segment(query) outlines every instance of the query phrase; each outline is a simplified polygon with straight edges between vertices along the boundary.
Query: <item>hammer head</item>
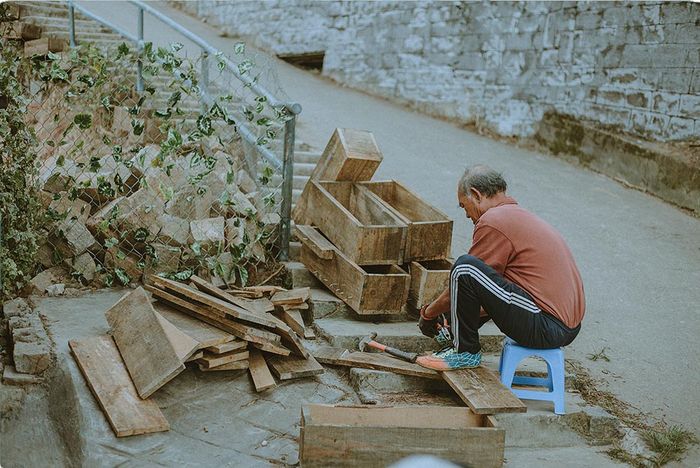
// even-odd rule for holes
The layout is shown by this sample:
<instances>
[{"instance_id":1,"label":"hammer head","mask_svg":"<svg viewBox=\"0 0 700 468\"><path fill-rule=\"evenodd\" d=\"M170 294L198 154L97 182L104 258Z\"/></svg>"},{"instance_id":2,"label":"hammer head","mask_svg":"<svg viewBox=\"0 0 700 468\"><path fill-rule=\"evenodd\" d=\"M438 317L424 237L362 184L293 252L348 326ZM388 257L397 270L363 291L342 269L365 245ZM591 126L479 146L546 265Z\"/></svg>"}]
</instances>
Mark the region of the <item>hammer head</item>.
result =
<instances>
[{"instance_id":1,"label":"hammer head","mask_svg":"<svg viewBox=\"0 0 700 468\"><path fill-rule=\"evenodd\" d=\"M373 332L369 335L361 339L358 345L359 350L363 352L364 352L369 342L374 340L377 336L377 332Z\"/></svg>"}]
</instances>

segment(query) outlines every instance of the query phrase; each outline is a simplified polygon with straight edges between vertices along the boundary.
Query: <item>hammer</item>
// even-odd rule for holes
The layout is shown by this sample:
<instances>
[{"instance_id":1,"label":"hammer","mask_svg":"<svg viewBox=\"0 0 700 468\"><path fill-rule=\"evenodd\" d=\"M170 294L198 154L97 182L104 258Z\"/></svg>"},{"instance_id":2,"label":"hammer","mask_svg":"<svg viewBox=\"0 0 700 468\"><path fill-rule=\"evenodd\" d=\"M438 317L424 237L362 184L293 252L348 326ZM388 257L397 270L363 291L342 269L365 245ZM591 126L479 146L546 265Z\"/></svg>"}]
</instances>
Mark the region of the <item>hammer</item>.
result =
<instances>
[{"instance_id":1,"label":"hammer","mask_svg":"<svg viewBox=\"0 0 700 468\"><path fill-rule=\"evenodd\" d=\"M411 353L387 346L373 340L377 337L377 332L372 332L370 335L360 340L359 345L359 350L364 352L367 346L374 348L409 362L414 363L418 357L418 353Z\"/></svg>"}]
</instances>

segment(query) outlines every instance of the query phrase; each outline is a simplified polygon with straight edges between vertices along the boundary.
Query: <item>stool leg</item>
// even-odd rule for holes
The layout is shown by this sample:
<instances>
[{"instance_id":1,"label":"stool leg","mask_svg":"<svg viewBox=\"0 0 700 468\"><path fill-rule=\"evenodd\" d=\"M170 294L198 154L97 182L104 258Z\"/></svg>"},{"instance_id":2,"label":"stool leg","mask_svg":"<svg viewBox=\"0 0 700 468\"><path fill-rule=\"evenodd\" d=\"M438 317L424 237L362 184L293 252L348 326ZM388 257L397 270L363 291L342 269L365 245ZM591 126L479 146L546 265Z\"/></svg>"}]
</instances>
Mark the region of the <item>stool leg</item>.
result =
<instances>
[{"instance_id":1,"label":"stool leg","mask_svg":"<svg viewBox=\"0 0 700 468\"><path fill-rule=\"evenodd\" d=\"M561 415L565 414L565 376L564 355L563 350L558 356L557 360L553 362L550 368L550 374L552 381L552 395L554 398L554 413Z\"/></svg>"},{"instance_id":2,"label":"stool leg","mask_svg":"<svg viewBox=\"0 0 700 468\"><path fill-rule=\"evenodd\" d=\"M516 369L520 361L519 356L515 353L511 353L507 348L502 356L501 373L500 378L501 382L504 386L510 389L512 385Z\"/></svg>"}]
</instances>

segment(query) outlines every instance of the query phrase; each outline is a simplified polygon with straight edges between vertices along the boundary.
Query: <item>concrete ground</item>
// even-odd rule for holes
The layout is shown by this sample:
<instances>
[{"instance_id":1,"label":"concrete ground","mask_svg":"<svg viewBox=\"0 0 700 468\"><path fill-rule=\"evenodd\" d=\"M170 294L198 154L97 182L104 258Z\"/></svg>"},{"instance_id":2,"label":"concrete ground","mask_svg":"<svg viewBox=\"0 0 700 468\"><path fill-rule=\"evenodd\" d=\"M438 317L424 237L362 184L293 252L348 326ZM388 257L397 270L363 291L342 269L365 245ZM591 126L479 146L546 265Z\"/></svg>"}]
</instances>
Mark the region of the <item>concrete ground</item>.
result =
<instances>
[{"instance_id":1,"label":"concrete ground","mask_svg":"<svg viewBox=\"0 0 700 468\"><path fill-rule=\"evenodd\" d=\"M341 86L272 59L285 92L303 105L298 130L299 137L321 150L335 127L353 127L373 131L385 158L376 177L398 179L455 219L453 255L464 253L470 243L471 226L457 206L454 187L465 166L483 162L505 172L513 197L559 229L570 244L583 276L587 297L587 314L580 337L567 349L567 357L582 361L614 394L655 418L661 418L672 424L680 424L700 435L700 403L696 396L700 381L698 367L700 320L700 221L649 195L625 188L610 179L549 156L485 138L451 124ZM232 51L235 39L220 37L215 29L161 3L153 4L223 51ZM95 2L86 6L135 31L135 24L130 6L114 7L113 2ZM192 51L191 44L161 24L146 18L147 39L159 43L181 41ZM700 465L700 450L696 446L686 461L691 467ZM592 361L586 357L604 349L609 360Z\"/></svg>"}]
</instances>

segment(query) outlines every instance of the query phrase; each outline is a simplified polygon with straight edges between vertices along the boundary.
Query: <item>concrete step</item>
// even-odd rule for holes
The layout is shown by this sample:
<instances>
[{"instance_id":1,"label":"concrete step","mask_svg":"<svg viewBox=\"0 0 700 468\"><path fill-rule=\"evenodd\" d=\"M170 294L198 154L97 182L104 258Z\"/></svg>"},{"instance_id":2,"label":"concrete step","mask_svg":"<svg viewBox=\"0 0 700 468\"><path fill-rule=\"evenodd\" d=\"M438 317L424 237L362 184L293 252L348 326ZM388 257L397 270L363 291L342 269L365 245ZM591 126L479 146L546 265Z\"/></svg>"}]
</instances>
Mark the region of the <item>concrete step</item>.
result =
<instances>
[{"instance_id":1,"label":"concrete step","mask_svg":"<svg viewBox=\"0 0 700 468\"><path fill-rule=\"evenodd\" d=\"M111 44L112 42L117 43L123 42L127 40L126 38L122 38L119 34L113 33L83 32L76 31L76 42L80 43L81 41L86 42L88 41L93 42L107 43ZM57 31L47 34L53 37L68 40L70 35L68 30L63 31Z\"/></svg>"},{"instance_id":2,"label":"concrete step","mask_svg":"<svg viewBox=\"0 0 700 468\"><path fill-rule=\"evenodd\" d=\"M27 15L22 17L22 21L34 24L41 26L44 31L52 31L54 30L69 31L69 22L68 18L62 18L53 16L35 15ZM76 19L74 22L76 29L76 33L81 32L98 32L111 33L112 31L108 28L92 20L80 20Z\"/></svg>"},{"instance_id":3,"label":"concrete step","mask_svg":"<svg viewBox=\"0 0 700 468\"><path fill-rule=\"evenodd\" d=\"M303 190L303 189L308 182L309 178L308 176L296 175L296 173L293 177L293 188L296 189L304 191Z\"/></svg>"},{"instance_id":4,"label":"concrete step","mask_svg":"<svg viewBox=\"0 0 700 468\"><path fill-rule=\"evenodd\" d=\"M289 258L291 261L298 262L300 254L301 247L301 243L297 241L292 241L294 242L290 242Z\"/></svg>"},{"instance_id":5,"label":"concrete step","mask_svg":"<svg viewBox=\"0 0 700 468\"><path fill-rule=\"evenodd\" d=\"M319 318L334 316L340 316L349 313L350 309L345 303L334 295L324 287L311 287L311 294L310 309L301 312L306 323L313 323Z\"/></svg>"},{"instance_id":6,"label":"concrete step","mask_svg":"<svg viewBox=\"0 0 700 468\"><path fill-rule=\"evenodd\" d=\"M354 320L341 316L336 315L314 320L314 324L318 336L323 337L333 346L356 350L359 342L363 338L373 332L377 332L377 341L410 352L421 352L435 350L438 346L435 340L422 335L417 327L417 320L381 323ZM480 329L480 338L483 352L499 352L502 348L503 334L490 322Z\"/></svg>"},{"instance_id":7,"label":"concrete step","mask_svg":"<svg viewBox=\"0 0 700 468\"><path fill-rule=\"evenodd\" d=\"M316 152L304 151L296 151L295 149L295 153L294 157L295 163L309 163L316 164L320 158L321 154Z\"/></svg>"},{"instance_id":8,"label":"concrete step","mask_svg":"<svg viewBox=\"0 0 700 468\"><path fill-rule=\"evenodd\" d=\"M292 280L292 284L294 288L309 287L318 288L325 287L319 280L312 275L305 265L297 261L289 261L284 263L287 270L291 276ZM289 256L293 259L295 257L291 257L291 251Z\"/></svg>"},{"instance_id":9,"label":"concrete step","mask_svg":"<svg viewBox=\"0 0 700 468\"><path fill-rule=\"evenodd\" d=\"M296 152L295 150L294 175L304 176L308 178L312 173L316 166L316 163L301 163L297 162Z\"/></svg>"}]
</instances>

